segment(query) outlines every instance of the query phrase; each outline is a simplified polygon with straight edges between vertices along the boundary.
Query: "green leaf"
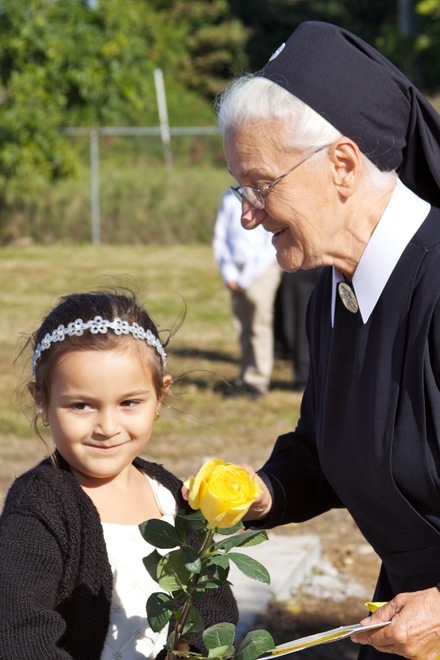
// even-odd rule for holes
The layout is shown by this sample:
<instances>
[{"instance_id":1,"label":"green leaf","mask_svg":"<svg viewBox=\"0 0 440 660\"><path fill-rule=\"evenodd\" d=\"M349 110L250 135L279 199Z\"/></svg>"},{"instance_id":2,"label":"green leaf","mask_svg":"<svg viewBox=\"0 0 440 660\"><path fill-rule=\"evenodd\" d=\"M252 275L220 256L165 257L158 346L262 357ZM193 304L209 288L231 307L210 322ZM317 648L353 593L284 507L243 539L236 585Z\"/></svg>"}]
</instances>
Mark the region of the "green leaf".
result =
<instances>
[{"instance_id":1,"label":"green leaf","mask_svg":"<svg viewBox=\"0 0 440 660\"><path fill-rule=\"evenodd\" d=\"M234 624L227 622L221 622L206 629L203 634L203 640L205 647L209 650L224 646L230 646L234 644L236 628Z\"/></svg>"},{"instance_id":2,"label":"green leaf","mask_svg":"<svg viewBox=\"0 0 440 660\"><path fill-rule=\"evenodd\" d=\"M180 545L181 541L178 532L174 526L162 520L152 519L140 524L139 527L141 534L146 541L155 547L163 549L170 549Z\"/></svg>"},{"instance_id":3,"label":"green leaf","mask_svg":"<svg viewBox=\"0 0 440 660\"><path fill-rule=\"evenodd\" d=\"M183 562L188 571L192 572L197 574L201 572L202 567L202 563L200 558L197 552L193 548L189 547L184 547L182 550L182 554Z\"/></svg>"},{"instance_id":4,"label":"green leaf","mask_svg":"<svg viewBox=\"0 0 440 660\"><path fill-rule=\"evenodd\" d=\"M209 650L208 654L208 658L212 659L217 658L223 659L230 658L234 657L235 651L234 646L223 646L213 649Z\"/></svg>"},{"instance_id":5,"label":"green leaf","mask_svg":"<svg viewBox=\"0 0 440 660\"><path fill-rule=\"evenodd\" d=\"M167 594L160 592L155 592L149 596L146 606L147 616L150 626L154 632L160 632L167 624L171 618L173 611L173 599Z\"/></svg>"},{"instance_id":6,"label":"green leaf","mask_svg":"<svg viewBox=\"0 0 440 660\"><path fill-rule=\"evenodd\" d=\"M198 582L199 588L208 589L214 589L218 588L224 584L224 582L220 581L214 576L210 577L211 576L202 576Z\"/></svg>"},{"instance_id":7,"label":"green leaf","mask_svg":"<svg viewBox=\"0 0 440 660\"><path fill-rule=\"evenodd\" d=\"M214 554L209 557L205 563L205 565L209 567L209 566L214 565L219 566L225 569L229 568L229 560L227 555L225 554Z\"/></svg>"},{"instance_id":8,"label":"green leaf","mask_svg":"<svg viewBox=\"0 0 440 660\"><path fill-rule=\"evenodd\" d=\"M186 513L186 512L182 510L176 513L175 523L176 529L178 529L180 534L182 531L186 539L189 531L195 531L205 529L207 522L202 513L198 510L190 513Z\"/></svg>"},{"instance_id":9,"label":"green leaf","mask_svg":"<svg viewBox=\"0 0 440 660\"><path fill-rule=\"evenodd\" d=\"M205 569L206 577L213 581L220 586L221 585L226 584L229 572L229 561L228 557L223 555L224 556L217 556L211 557L206 561L205 565ZM203 582L203 576L199 582Z\"/></svg>"},{"instance_id":10,"label":"green leaf","mask_svg":"<svg viewBox=\"0 0 440 660\"><path fill-rule=\"evenodd\" d=\"M182 632L183 636L190 634L194 634L202 632L205 628L204 622L199 612L195 606L191 606L189 610L189 614L186 621Z\"/></svg>"},{"instance_id":11,"label":"green leaf","mask_svg":"<svg viewBox=\"0 0 440 660\"><path fill-rule=\"evenodd\" d=\"M162 589L168 592L173 592L179 589L183 589L186 590L192 576L183 563L182 550L180 549L169 553L165 556L161 558L158 564L158 581Z\"/></svg>"},{"instance_id":12,"label":"green leaf","mask_svg":"<svg viewBox=\"0 0 440 660\"><path fill-rule=\"evenodd\" d=\"M142 559L143 563L145 567L152 579L156 582L158 582L158 564L162 557L159 552L155 550L147 556Z\"/></svg>"},{"instance_id":13,"label":"green leaf","mask_svg":"<svg viewBox=\"0 0 440 660\"><path fill-rule=\"evenodd\" d=\"M256 660L261 655L274 649L275 645L273 638L266 630L256 630L247 634L240 644L238 651L235 657L235 660Z\"/></svg>"},{"instance_id":14,"label":"green leaf","mask_svg":"<svg viewBox=\"0 0 440 660\"><path fill-rule=\"evenodd\" d=\"M257 545L268 539L267 533L263 530L249 530L249 531L234 535L216 543L213 546L215 550L222 549L227 552L233 547L248 547Z\"/></svg>"},{"instance_id":15,"label":"green leaf","mask_svg":"<svg viewBox=\"0 0 440 660\"><path fill-rule=\"evenodd\" d=\"M229 553L228 556L231 561L233 561L242 573L251 578L257 580L266 584L270 584L270 576L266 568L261 563L250 557L241 553Z\"/></svg>"},{"instance_id":16,"label":"green leaf","mask_svg":"<svg viewBox=\"0 0 440 660\"><path fill-rule=\"evenodd\" d=\"M236 525L230 528L216 528L216 532L220 535L230 535L235 533L243 529L244 529L244 525L240 520Z\"/></svg>"}]
</instances>

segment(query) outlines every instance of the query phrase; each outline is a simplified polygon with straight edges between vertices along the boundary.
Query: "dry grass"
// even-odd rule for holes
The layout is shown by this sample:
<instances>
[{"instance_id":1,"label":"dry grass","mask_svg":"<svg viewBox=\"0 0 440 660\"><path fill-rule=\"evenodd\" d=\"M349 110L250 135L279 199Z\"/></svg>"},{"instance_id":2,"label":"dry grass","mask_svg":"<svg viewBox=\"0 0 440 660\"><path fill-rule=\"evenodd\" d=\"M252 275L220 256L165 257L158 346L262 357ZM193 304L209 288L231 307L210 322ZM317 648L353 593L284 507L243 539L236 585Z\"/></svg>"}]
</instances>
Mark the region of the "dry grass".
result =
<instances>
[{"instance_id":1,"label":"dry grass","mask_svg":"<svg viewBox=\"0 0 440 660\"><path fill-rule=\"evenodd\" d=\"M145 305L164 332L175 324L186 305L186 319L170 344L169 370L178 380L167 409L163 411L146 456L161 462L182 477L194 471L205 456L215 455L231 461L247 462L258 467L266 458L275 438L292 427L298 414L299 396L290 391L292 375L290 365L280 361L275 365L272 389L264 399L254 403L244 400L225 400L214 390L218 381L232 379L236 375L238 350L230 316L229 297L221 282L210 246L95 247L38 246L3 249L0 255L2 276L0 330L0 491L4 489L15 475L33 464L43 453L29 426L21 404L13 394L15 389L29 377L29 364L14 366L13 362L18 350L18 338L31 333L54 301L66 293L111 285L116 281L138 285Z\"/></svg>"}]
</instances>

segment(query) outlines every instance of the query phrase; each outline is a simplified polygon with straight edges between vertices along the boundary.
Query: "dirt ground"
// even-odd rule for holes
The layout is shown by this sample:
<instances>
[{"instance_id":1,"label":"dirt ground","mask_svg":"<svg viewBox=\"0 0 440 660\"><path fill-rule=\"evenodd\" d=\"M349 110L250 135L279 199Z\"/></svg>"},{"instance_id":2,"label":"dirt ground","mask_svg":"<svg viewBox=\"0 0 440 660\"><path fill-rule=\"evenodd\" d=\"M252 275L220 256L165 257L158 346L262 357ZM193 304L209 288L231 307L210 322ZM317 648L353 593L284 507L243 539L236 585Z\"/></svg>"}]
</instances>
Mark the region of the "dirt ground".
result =
<instances>
[{"instance_id":1,"label":"dirt ground","mask_svg":"<svg viewBox=\"0 0 440 660\"><path fill-rule=\"evenodd\" d=\"M315 589L311 586L311 593L305 593L300 589L297 594L292 594L292 600L286 603L272 602L253 626L268 629L278 644L339 626L357 622L366 615L367 611L363 604L367 600L371 600L379 567L378 559L366 543L353 521L345 510L335 510L300 525L291 525L273 531L291 535L314 534L319 536L322 548L322 559L339 575L345 586L332 593L314 593ZM43 456L43 449L33 440L19 440L11 437L2 442L2 460L0 464L0 494L1 500L13 478L32 466ZM301 655L293 654L285 658L294 656L300 660L356 660L359 647L348 639L302 651ZM350 584L363 587L363 595L355 597L350 595Z\"/></svg>"},{"instance_id":2,"label":"dirt ground","mask_svg":"<svg viewBox=\"0 0 440 660\"><path fill-rule=\"evenodd\" d=\"M332 593L324 593L312 587L305 594L301 588L289 603L270 603L267 612L259 618L257 625L270 631L278 645L307 635L358 622L368 614L363 602L371 600L379 568L379 560L360 533L354 522L345 510L335 510L298 526L280 529L281 533L304 534L315 534L320 537L322 548L322 559L333 567L335 575L338 575L343 586ZM360 647L348 639L323 645L286 656L303 660L356 660ZM355 585L356 591L365 592L357 596L350 595L350 587Z\"/></svg>"}]
</instances>

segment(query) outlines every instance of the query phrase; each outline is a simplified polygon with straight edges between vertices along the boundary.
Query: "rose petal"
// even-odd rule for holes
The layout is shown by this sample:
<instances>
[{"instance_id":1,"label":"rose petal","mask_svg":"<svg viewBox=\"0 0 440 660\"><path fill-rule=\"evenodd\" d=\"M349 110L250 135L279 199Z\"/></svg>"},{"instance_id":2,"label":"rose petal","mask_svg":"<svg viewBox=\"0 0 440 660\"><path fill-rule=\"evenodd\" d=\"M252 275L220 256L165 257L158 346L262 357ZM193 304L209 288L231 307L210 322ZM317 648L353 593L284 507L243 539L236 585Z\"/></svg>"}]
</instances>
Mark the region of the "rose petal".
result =
<instances>
[{"instance_id":1,"label":"rose petal","mask_svg":"<svg viewBox=\"0 0 440 660\"><path fill-rule=\"evenodd\" d=\"M200 469L195 477L192 478L191 488L189 488L189 497L188 501L191 507L196 510L201 508L200 505L200 497L199 493L202 482L206 479L209 479L212 472L217 465L223 464L223 461L220 459L211 459L204 464Z\"/></svg>"}]
</instances>

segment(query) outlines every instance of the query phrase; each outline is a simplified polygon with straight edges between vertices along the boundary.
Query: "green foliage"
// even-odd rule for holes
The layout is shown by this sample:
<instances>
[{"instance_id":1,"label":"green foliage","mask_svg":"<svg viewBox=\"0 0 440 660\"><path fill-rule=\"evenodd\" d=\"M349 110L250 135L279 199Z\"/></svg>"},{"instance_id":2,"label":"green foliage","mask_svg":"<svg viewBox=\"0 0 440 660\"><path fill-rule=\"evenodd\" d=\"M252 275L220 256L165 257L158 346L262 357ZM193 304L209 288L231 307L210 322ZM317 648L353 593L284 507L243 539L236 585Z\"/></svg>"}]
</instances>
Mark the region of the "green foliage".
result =
<instances>
[{"instance_id":1,"label":"green foliage","mask_svg":"<svg viewBox=\"0 0 440 660\"><path fill-rule=\"evenodd\" d=\"M125 155L119 164L103 154L100 171L101 243L119 245L124 244L163 245L197 243L211 244L215 217L221 196L232 180L225 167L209 164L192 166L187 158L177 159L172 176L168 174L160 158L153 157L148 161L146 156L130 161ZM0 246L25 240L46 244L63 242L71 244L91 243L90 181L87 170L80 178L54 181L44 195L18 196L8 205L0 206ZM145 141L143 150L148 152L150 141ZM221 147L218 139L217 151L221 155Z\"/></svg>"},{"instance_id":2,"label":"green foliage","mask_svg":"<svg viewBox=\"0 0 440 660\"><path fill-rule=\"evenodd\" d=\"M216 550L223 550L227 552L234 547L248 547L259 544L266 540L267 538L266 532L262 530L249 530L240 534L241 535L231 536L224 540L217 542L214 546ZM230 530L229 534L233 534Z\"/></svg>"},{"instance_id":3,"label":"green foliage","mask_svg":"<svg viewBox=\"0 0 440 660\"><path fill-rule=\"evenodd\" d=\"M175 521L175 526L178 531L186 537L187 530L198 531L203 531L205 527L206 522L203 516L200 511L195 511L191 513L181 511L176 514Z\"/></svg>"},{"instance_id":4,"label":"green foliage","mask_svg":"<svg viewBox=\"0 0 440 660\"><path fill-rule=\"evenodd\" d=\"M253 660L273 648L273 646L267 647L270 642L268 638L268 633L264 630L256 630L247 634L239 645L238 652L235 657L235 660Z\"/></svg>"},{"instance_id":5,"label":"green foliage","mask_svg":"<svg viewBox=\"0 0 440 660\"><path fill-rule=\"evenodd\" d=\"M234 644L235 632L235 627L232 623L224 622L206 630L203 635L203 640L207 649L212 649L222 647L222 646L229 647Z\"/></svg>"},{"instance_id":6,"label":"green foliage","mask_svg":"<svg viewBox=\"0 0 440 660\"><path fill-rule=\"evenodd\" d=\"M248 64L245 49L248 32L241 21L232 13L228 0L159 0L152 0L152 5L175 26L179 26L183 37L186 53L179 62L179 69L175 72L185 88L193 90L205 98L212 100L231 79L233 74L247 68Z\"/></svg>"},{"instance_id":7,"label":"green foliage","mask_svg":"<svg viewBox=\"0 0 440 660\"><path fill-rule=\"evenodd\" d=\"M270 54L289 37L292 32L302 21L317 20L333 23L350 30L381 50L384 46L380 38L398 33L397 16L397 2L384 2L380 0L316 0L312 4L307 0L278 0L269 3L264 0L231 0L231 6L234 12L251 31L246 48L252 70L256 70L263 66ZM389 48L391 60L396 61L395 52Z\"/></svg>"},{"instance_id":8,"label":"green foliage","mask_svg":"<svg viewBox=\"0 0 440 660\"><path fill-rule=\"evenodd\" d=\"M180 593L186 591L186 586L192 576L190 572L185 565L182 549L178 549L169 553L158 562L156 579L161 588L172 593Z\"/></svg>"},{"instance_id":9,"label":"green foliage","mask_svg":"<svg viewBox=\"0 0 440 660\"><path fill-rule=\"evenodd\" d=\"M184 31L159 13L152 10L149 3L138 0L107 0L92 6L78 0L51 1L47 0L2 0L0 24L0 194L7 200L8 196L44 190L47 181L74 174L77 169L77 159L71 143L62 136L61 127L68 125L158 125L157 108L153 71L158 66L171 73L185 55ZM178 85L171 95L171 111L186 105L181 101L186 92ZM204 105L189 94L188 104L193 110Z\"/></svg>"},{"instance_id":10,"label":"green foliage","mask_svg":"<svg viewBox=\"0 0 440 660\"><path fill-rule=\"evenodd\" d=\"M428 90L434 91L438 91L440 86L440 0L419 0L415 5L415 10L419 18L419 29L418 34L415 40L415 48L417 55L421 73L422 81Z\"/></svg>"},{"instance_id":11,"label":"green foliage","mask_svg":"<svg viewBox=\"0 0 440 660\"><path fill-rule=\"evenodd\" d=\"M151 627L154 632L160 632L170 620L173 613L173 599L169 595L162 592L155 592L149 598L146 606L149 622Z\"/></svg>"},{"instance_id":12,"label":"green foliage","mask_svg":"<svg viewBox=\"0 0 440 660\"><path fill-rule=\"evenodd\" d=\"M254 559L241 553L231 553L228 554L229 560L233 561L243 574L253 579L257 580L266 584L270 584L270 576L266 568Z\"/></svg>"},{"instance_id":13,"label":"green foliage","mask_svg":"<svg viewBox=\"0 0 440 660\"><path fill-rule=\"evenodd\" d=\"M172 532L172 526L162 520L151 520L141 524L139 528L144 539L150 544L161 549L174 548L162 556L155 550L144 558L144 564L149 573L166 593L158 592L151 594L146 605L148 620L153 630L157 632L163 629L170 621L174 621L173 630L169 638L169 652L174 657L187 654L173 649L181 648L182 643L190 645L192 636L203 631L204 645L208 651L208 658L235 658L243 660L256 660L261 654L274 648L273 639L268 632L260 630L249 633L235 651L235 625L223 621L205 630L197 605L204 597L207 589L215 589L228 584L229 562L233 561L240 570L250 578L269 583L271 578L263 565L242 553L230 552L233 547L249 547L267 540L267 534L263 531L244 531L241 522L227 532L233 535L214 543L215 530L208 530L206 521L200 511L188 514L181 511L176 515L176 529ZM190 543L195 532L202 542L199 551L195 551ZM200 658L205 657L192 652L188 656Z\"/></svg>"},{"instance_id":14,"label":"green foliage","mask_svg":"<svg viewBox=\"0 0 440 660\"><path fill-rule=\"evenodd\" d=\"M66 102L64 89L59 76L60 40L53 28L53 17L61 3L47 3L36 0L29 2L4 0L0 17L0 69L1 73L0 138L2 148L0 152L0 186L4 188L10 182L35 190L39 190L46 179L74 172L74 160L71 152L60 136L58 128L63 119L63 111Z\"/></svg>"},{"instance_id":15,"label":"green foliage","mask_svg":"<svg viewBox=\"0 0 440 660\"><path fill-rule=\"evenodd\" d=\"M440 41L439 0L410 0L404 10L403 3L378 0L316 0L312 4L307 0L276 0L269 2L262 0L230 0L231 9L247 28L249 36L246 45L246 50L251 70L256 70L263 66L269 56L281 43L287 39L300 22L308 20L319 20L337 24L355 33L374 46L400 68L417 84L427 92L436 92L440 85ZM401 25L406 24L405 30Z\"/></svg>"},{"instance_id":16,"label":"green foliage","mask_svg":"<svg viewBox=\"0 0 440 660\"><path fill-rule=\"evenodd\" d=\"M180 536L174 526L164 521L156 520L152 520L147 523L141 523L140 528L141 534L147 534L151 544L158 548L165 549L169 549L174 547L181 541Z\"/></svg>"},{"instance_id":17,"label":"green foliage","mask_svg":"<svg viewBox=\"0 0 440 660\"><path fill-rule=\"evenodd\" d=\"M159 122L153 69L160 67L164 74L170 126L214 125L215 121L212 99L236 73L260 68L279 45L303 20L325 20L344 26L374 45L422 88L431 93L438 91L440 78L440 0L412 0L409 17L411 26L409 34L402 34L399 24L398 3L377 0L281 0L131 0L1 0L0 13L0 210L33 216L36 206L44 204L55 181L80 176L84 173L74 141L62 135L62 128L68 126L158 126ZM202 147L203 142L194 140L194 158ZM37 240L51 241L50 231ZM162 186L156 192L165 200ZM33 205L31 212L19 206Z\"/></svg>"},{"instance_id":18,"label":"green foliage","mask_svg":"<svg viewBox=\"0 0 440 660\"><path fill-rule=\"evenodd\" d=\"M235 625L225 622L223 622L207 629L203 635L203 640L205 645L208 650L208 658L229 658L234 656L235 651L234 647L235 635Z\"/></svg>"}]
</instances>

